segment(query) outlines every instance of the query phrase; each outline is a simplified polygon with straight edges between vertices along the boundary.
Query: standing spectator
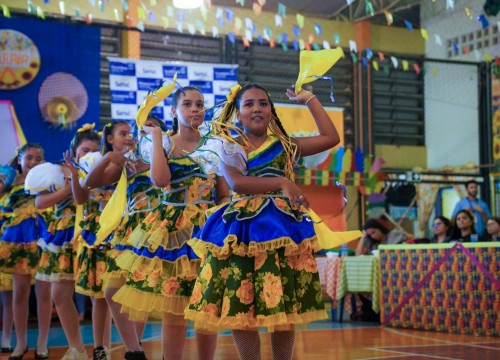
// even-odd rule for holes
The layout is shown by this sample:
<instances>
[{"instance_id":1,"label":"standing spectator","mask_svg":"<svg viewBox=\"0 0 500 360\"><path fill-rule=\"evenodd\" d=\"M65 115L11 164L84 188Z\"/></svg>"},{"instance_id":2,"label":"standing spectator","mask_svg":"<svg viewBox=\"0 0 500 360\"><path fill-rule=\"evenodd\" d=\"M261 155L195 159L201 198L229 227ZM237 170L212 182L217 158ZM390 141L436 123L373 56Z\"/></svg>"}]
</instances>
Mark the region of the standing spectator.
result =
<instances>
[{"instance_id":1,"label":"standing spectator","mask_svg":"<svg viewBox=\"0 0 500 360\"><path fill-rule=\"evenodd\" d=\"M445 243L449 241L451 230L451 223L449 219L443 216L436 216L433 221L432 228L433 226L434 235L431 240L432 243Z\"/></svg>"},{"instance_id":2,"label":"standing spectator","mask_svg":"<svg viewBox=\"0 0 500 360\"><path fill-rule=\"evenodd\" d=\"M486 224L486 228L488 235L488 240L493 241L500 241L500 217L490 217L487 222Z\"/></svg>"},{"instance_id":3,"label":"standing spectator","mask_svg":"<svg viewBox=\"0 0 500 360\"><path fill-rule=\"evenodd\" d=\"M460 210L468 210L472 212L474 216L475 226L476 231L479 236L484 235L485 231L485 224L491 215L490 209L486 203L482 200L478 198L478 183L474 180L470 180L465 183L465 187L467 192L467 196L459 201L456 205L452 215L453 218L455 218Z\"/></svg>"}]
</instances>

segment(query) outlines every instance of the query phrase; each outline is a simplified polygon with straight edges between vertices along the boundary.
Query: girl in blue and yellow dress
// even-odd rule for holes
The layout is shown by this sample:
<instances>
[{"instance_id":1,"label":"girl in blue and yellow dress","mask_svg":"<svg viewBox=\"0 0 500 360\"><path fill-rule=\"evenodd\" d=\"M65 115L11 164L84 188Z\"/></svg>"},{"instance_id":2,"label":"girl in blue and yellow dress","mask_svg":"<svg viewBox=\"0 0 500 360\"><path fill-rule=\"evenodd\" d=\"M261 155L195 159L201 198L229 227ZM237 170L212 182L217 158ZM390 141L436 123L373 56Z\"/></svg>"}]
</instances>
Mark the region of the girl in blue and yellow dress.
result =
<instances>
[{"instance_id":1,"label":"girl in blue and yellow dress","mask_svg":"<svg viewBox=\"0 0 500 360\"><path fill-rule=\"evenodd\" d=\"M200 159L205 154L209 157L211 152L203 152L207 144L203 140L198 129L204 119L203 96L197 88L185 87L174 94L172 102L172 113L174 117L174 128L172 136L165 135L162 139L162 130L157 127L144 127L152 136L141 140L141 153L146 157L151 156L151 178L158 187L165 187L163 199L158 207L153 210L129 236L129 242L134 248L125 252L117 258L117 264L128 272L127 282L117 293L113 299L122 304L122 310L128 312L131 319L138 321L146 321L150 316L162 319L162 341L163 355L165 359L175 359L182 358L184 348L187 324L184 318L184 310L188 303L199 266L200 260L187 244L193 233L205 220L205 211L216 203L226 199L228 192L226 183L203 169ZM197 334L199 359L213 359L217 334Z\"/></svg>"},{"instance_id":2,"label":"girl in blue and yellow dress","mask_svg":"<svg viewBox=\"0 0 500 360\"><path fill-rule=\"evenodd\" d=\"M320 248L313 223L304 211L309 207L308 201L300 189L293 181L293 167L297 156L307 156L329 149L339 143L339 134L321 104L313 94L304 90L296 94L291 88L287 92L289 99L307 105L317 124L320 135L304 138L290 138L283 129L267 91L258 85L251 84L241 88L233 88L219 119L213 122L227 132L231 127L230 123L234 117L242 124L243 132L235 141L240 145L232 152L240 155L242 159L239 166L228 166L225 159L231 152L221 153L225 178L234 193L231 203L212 214L196 237L190 243L197 254L204 258L185 317L195 322L195 327L205 329L232 329L234 338L241 359L260 359L260 342L257 327L265 327L272 332L271 337L273 358L291 359L294 345L294 326L327 318L319 278L317 266L313 253Z\"/></svg>"},{"instance_id":3,"label":"girl in blue and yellow dress","mask_svg":"<svg viewBox=\"0 0 500 360\"><path fill-rule=\"evenodd\" d=\"M127 215L113 234L109 242L111 248L107 253L107 264L106 271L103 276L105 297L112 314L113 319L126 348L125 359L134 359L141 360L146 359L145 354L141 347L140 340L145 326L145 322L133 322L128 319L128 314L121 312L121 305L114 301L113 297L124 284L127 277L127 272L116 265L116 258L125 251L132 248L128 243L128 237L134 228L139 225L147 214L159 205L159 198L162 190L153 185L150 178L149 164L140 160L129 159L129 163L134 165L128 169L123 165L128 177L128 184L126 189L127 207L118 211L126 211ZM105 168L101 167L100 171L96 166L91 175L110 183L117 180L116 178L106 179ZM145 126L159 126L166 130L164 123L158 118L149 117L146 121ZM141 130L139 137L145 136L145 132Z\"/></svg>"},{"instance_id":4,"label":"girl in blue and yellow dress","mask_svg":"<svg viewBox=\"0 0 500 360\"><path fill-rule=\"evenodd\" d=\"M40 230L45 227L45 221L40 210L35 208L35 196L27 194L24 189L24 181L29 171L34 167L44 161L44 150L39 144L28 143L19 149L18 154L12 164L18 167L18 173L10 188L6 188L4 184L0 182L0 193L5 193L5 206L13 211L5 213L6 219L2 226L0 241L0 272L8 273L13 275L13 304L14 324L17 341L15 348L9 359L21 359L28 349L27 334L29 297L32 278L36 272L39 258L37 244L40 234Z\"/></svg>"},{"instance_id":5,"label":"girl in blue and yellow dress","mask_svg":"<svg viewBox=\"0 0 500 360\"><path fill-rule=\"evenodd\" d=\"M2 306L2 324L0 350L1 353L11 353L13 350L11 343L11 337L13 326L12 294L13 287L12 278L12 274L5 273L1 272L0 275L0 298ZM9 185L14 180L16 172L15 169L7 165L0 166L0 185ZM7 198L4 193L0 193L0 237L2 233L2 226L5 219L4 213L11 212L11 209L7 208L5 202Z\"/></svg>"},{"instance_id":6,"label":"girl in blue and yellow dress","mask_svg":"<svg viewBox=\"0 0 500 360\"><path fill-rule=\"evenodd\" d=\"M36 199L37 208L43 209L55 206L55 212L50 223L38 242L41 251L38 270L36 276L36 289L38 301L38 338L36 356L40 358L48 357L47 340L52 314L52 302L54 302L58 316L67 338L69 348L63 359L87 359L87 355L80 332L78 315L73 298L75 286L75 278L76 248L73 242L75 229L76 204L72 196L71 184L69 180L71 176L71 168L64 164L51 164L47 163L36 167L31 171L26 181L25 188L31 192L37 192ZM99 136L93 129L94 125L85 124L82 128L78 129L71 142L71 150L77 160L90 152L97 151L99 146ZM69 151L64 155L69 159Z\"/></svg>"},{"instance_id":7,"label":"girl in blue and yellow dress","mask_svg":"<svg viewBox=\"0 0 500 360\"><path fill-rule=\"evenodd\" d=\"M77 203L84 204L83 219L80 224L82 230L78 237L79 247L78 265L76 284L76 291L81 294L90 296L93 304L92 313L92 320L94 340L93 358L99 360L110 360L110 337L111 319L104 293L104 280L108 259L107 253L110 249L109 238L118 225L124 212L104 215L107 204L111 199L117 187L117 183L108 184L91 176L95 168L98 174L104 169L106 179L111 178L118 179L123 169L114 163L118 162L125 163L124 153L135 147L130 134L130 125L122 120L107 124L103 129L101 144L104 155L96 152L87 154L79 160L80 167L85 173L79 172L81 180L73 180L76 176L72 176L72 189Z\"/></svg>"}]
</instances>

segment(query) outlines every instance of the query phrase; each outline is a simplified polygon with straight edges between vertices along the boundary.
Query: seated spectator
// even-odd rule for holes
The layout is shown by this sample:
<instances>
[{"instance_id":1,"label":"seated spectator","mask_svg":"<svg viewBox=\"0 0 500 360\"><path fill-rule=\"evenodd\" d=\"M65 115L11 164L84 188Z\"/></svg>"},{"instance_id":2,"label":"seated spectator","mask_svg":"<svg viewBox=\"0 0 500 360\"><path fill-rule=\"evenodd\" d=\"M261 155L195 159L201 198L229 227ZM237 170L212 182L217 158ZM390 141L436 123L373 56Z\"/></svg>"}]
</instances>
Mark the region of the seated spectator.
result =
<instances>
[{"instance_id":1,"label":"seated spectator","mask_svg":"<svg viewBox=\"0 0 500 360\"><path fill-rule=\"evenodd\" d=\"M366 255L371 254L372 250L376 250L380 244L399 244L404 242L407 238L406 234L401 230L393 228L385 220L372 218L368 219L363 229L363 237L361 237L356 250L356 255Z\"/></svg>"},{"instance_id":2,"label":"seated spectator","mask_svg":"<svg viewBox=\"0 0 500 360\"><path fill-rule=\"evenodd\" d=\"M471 242L471 235L475 235L478 236L478 241L483 241L483 238L477 235L475 228L474 221L474 216L471 211L467 210L459 210L455 218L452 231L449 242Z\"/></svg>"},{"instance_id":3,"label":"seated spectator","mask_svg":"<svg viewBox=\"0 0 500 360\"><path fill-rule=\"evenodd\" d=\"M498 217L490 217L487 222L486 227L487 232L488 236L488 241L500 241L500 218Z\"/></svg>"},{"instance_id":4,"label":"seated spectator","mask_svg":"<svg viewBox=\"0 0 500 360\"><path fill-rule=\"evenodd\" d=\"M433 221L432 227L434 232L434 235L431 240L432 243L445 243L449 242L451 230L451 223L449 219L443 216L436 216Z\"/></svg>"}]
</instances>

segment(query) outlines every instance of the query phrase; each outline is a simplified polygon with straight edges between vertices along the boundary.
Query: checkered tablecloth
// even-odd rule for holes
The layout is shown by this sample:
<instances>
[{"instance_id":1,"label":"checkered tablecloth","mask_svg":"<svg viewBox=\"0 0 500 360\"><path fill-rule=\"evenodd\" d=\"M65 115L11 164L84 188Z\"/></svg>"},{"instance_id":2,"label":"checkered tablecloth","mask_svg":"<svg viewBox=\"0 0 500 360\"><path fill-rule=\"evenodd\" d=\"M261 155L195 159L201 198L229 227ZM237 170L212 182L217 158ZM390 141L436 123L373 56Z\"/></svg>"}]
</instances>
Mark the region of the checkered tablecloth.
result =
<instances>
[{"instance_id":1,"label":"checkered tablecloth","mask_svg":"<svg viewBox=\"0 0 500 360\"><path fill-rule=\"evenodd\" d=\"M342 261L341 257L332 258L324 257L318 257L316 259L318 267L319 277L320 275L320 281L325 293L331 298L332 302L332 307L335 308L337 303L338 296L337 295L341 277Z\"/></svg>"},{"instance_id":2,"label":"checkered tablecloth","mask_svg":"<svg viewBox=\"0 0 500 360\"><path fill-rule=\"evenodd\" d=\"M344 297L347 293L362 292L371 292L373 297L372 300L372 307L375 312L379 314L379 259L374 256L356 256L352 257L347 257L343 258L340 279L338 287L337 297L340 298Z\"/></svg>"}]
</instances>

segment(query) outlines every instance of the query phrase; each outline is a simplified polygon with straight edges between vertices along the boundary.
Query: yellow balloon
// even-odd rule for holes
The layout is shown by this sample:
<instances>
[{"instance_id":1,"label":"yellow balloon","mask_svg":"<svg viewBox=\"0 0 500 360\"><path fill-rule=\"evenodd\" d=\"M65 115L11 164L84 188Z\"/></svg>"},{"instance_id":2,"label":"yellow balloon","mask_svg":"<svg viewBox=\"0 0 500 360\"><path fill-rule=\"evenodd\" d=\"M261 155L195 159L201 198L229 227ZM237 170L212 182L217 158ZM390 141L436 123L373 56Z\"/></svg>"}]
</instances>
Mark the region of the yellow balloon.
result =
<instances>
[{"instance_id":1,"label":"yellow balloon","mask_svg":"<svg viewBox=\"0 0 500 360\"><path fill-rule=\"evenodd\" d=\"M162 101L166 99L173 91L175 88L177 76L177 73L175 73L172 83L166 86L164 86L156 90L149 93L141 105L136 114L136 124L140 130L146 121L151 110Z\"/></svg>"},{"instance_id":2,"label":"yellow balloon","mask_svg":"<svg viewBox=\"0 0 500 360\"><path fill-rule=\"evenodd\" d=\"M342 48L338 47L334 49L327 49L312 51L314 50L302 50L300 53L300 71L295 86L296 93L300 92L302 88L302 85L317 80L309 76L323 76L344 54Z\"/></svg>"}]
</instances>

